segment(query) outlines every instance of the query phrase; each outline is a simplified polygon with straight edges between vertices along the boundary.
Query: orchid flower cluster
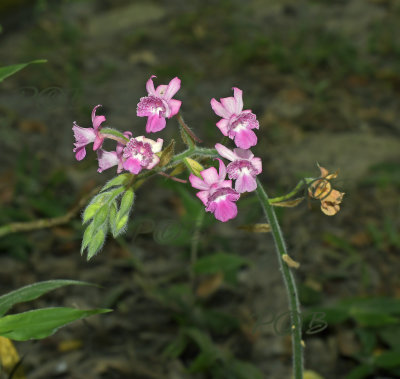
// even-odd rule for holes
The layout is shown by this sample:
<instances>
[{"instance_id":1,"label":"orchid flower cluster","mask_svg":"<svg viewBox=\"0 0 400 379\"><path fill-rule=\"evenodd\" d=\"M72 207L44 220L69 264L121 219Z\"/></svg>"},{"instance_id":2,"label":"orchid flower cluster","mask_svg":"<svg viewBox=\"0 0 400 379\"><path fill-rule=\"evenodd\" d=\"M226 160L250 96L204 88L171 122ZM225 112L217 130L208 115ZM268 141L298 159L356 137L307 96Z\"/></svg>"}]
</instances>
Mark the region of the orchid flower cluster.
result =
<instances>
[{"instance_id":1,"label":"orchid flower cluster","mask_svg":"<svg viewBox=\"0 0 400 379\"><path fill-rule=\"evenodd\" d=\"M214 147L220 156L230 161L227 167L219 157L219 172L213 167L200 171L201 178L192 173L188 176L192 187L202 190L196 194L206 207L206 211L213 213L218 220L225 222L237 216L237 208L235 203L240 197L241 193L254 191L257 186L255 177L262 172L262 166L261 159L254 156L249 148L256 145L258 139L252 129L259 129L259 124L255 115L251 110L243 110L243 104L242 91L235 87L233 97L222 98L219 103L216 99L211 99L211 106L214 111L222 119L216 124L223 135L233 139L237 147L232 150L221 144L217 143ZM109 129L103 130L102 125L106 120L105 116L95 114L100 105L96 105L92 112L92 128L83 128L74 123L73 130L76 141L74 151L77 160L82 160L86 155L86 146L93 142L93 150L97 152L99 173L116 165L118 174L124 170L136 175L143 170L151 170L161 161L158 153L162 151L163 139L159 138L155 141L144 136L132 137L131 131L125 131L121 138ZM148 95L141 98L137 106L137 117L147 117L146 132L153 133L163 130L166 125L166 118L171 118L179 112L182 102L173 98L180 88L181 82L176 76L168 85L159 85L156 89L152 79L156 76L151 76L146 85ZM102 148L105 138L114 138L117 142L115 151L107 151ZM235 180L235 187L232 189L232 180ZM225 180L228 174L229 180Z\"/></svg>"},{"instance_id":2,"label":"orchid flower cluster","mask_svg":"<svg viewBox=\"0 0 400 379\"><path fill-rule=\"evenodd\" d=\"M98 168L99 173L116 166L117 173L121 175L110 182L92 201L84 213L84 222L92 221L86 231L89 241L95 232L101 234L98 241L103 241L108 230L105 224L109 225L115 237L125 230L129 214L134 198L134 191L138 186L141 178L155 174L160 174L178 182L187 182L176 177L179 166L186 166L190 173L188 178L192 187L199 190L197 196L205 206L205 210L214 214L217 220L225 222L236 217L238 212L236 204L242 194L255 191L258 186L256 177L262 172L262 163L260 157L255 157L250 148L256 146L258 140L254 130L259 128L259 123L255 114L249 109L243 110L243 91L236 87L233 88L233 96L219 99L211 99L211 107L220 120L215 124L226 140L231 139L236 146L232 149L220 143L215 144L215 149L198 148L195 141L200 141L184 122L179 112L183 102L174 98L181 85L181 81L177 76L166 85L153 86L153 74L146 83L147 96L141 97L137 105L137 117L147 117L146 134L159 132L166 127L166 120L177 115L182 137L189 149L174 156L174 140L163 150L163 138L151 139L144 135L134 136L131 131L120 132L103 126L106 120L105 116L96 114L100 105L95 106L92 112L92 128L82 128L74 122L72 129L75 137L74 151L77 161L85 158L87 145L93 143L93 150L97 152ZM337 174L328 175L327 170L321 168L321 177L305 181L309 197L321 200L321 210L329 216L338 212L343 193L332 189L329 180L335 178ZM199 162L205 158L215 158L219 163L219 169L212 167L204 168ZM279 206L292 206L298 202L285 202L289 198L286 196L269 200ZM115 151L107 151L102 147L106 138L116 141ZM119 206L117 200L119 195L123 195ZM99 210L104 208L103 213L99 220ZM89 244L84 238L83 249ZM102 242L94 245L101 248ZM229 161L227 166L222 159ZM299 192L297 185L295 193Z\"/></svg>"}]
</instances>

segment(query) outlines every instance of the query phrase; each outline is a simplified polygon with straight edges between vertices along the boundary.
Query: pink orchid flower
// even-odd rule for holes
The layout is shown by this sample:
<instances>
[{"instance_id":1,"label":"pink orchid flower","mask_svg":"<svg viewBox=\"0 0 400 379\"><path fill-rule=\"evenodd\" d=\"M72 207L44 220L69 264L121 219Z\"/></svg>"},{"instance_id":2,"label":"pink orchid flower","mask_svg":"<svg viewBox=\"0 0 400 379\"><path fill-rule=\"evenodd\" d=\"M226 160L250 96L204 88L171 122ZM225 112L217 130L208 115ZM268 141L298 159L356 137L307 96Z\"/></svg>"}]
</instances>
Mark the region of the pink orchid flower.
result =
<instances>
[{"instance_id":1,"label":"pink orchid flower","mask_svg":"<svg viewBox=\"0 0 400 379\"><path fill-rule=\"evenodd\" d=\"M131 138L123 150L123 168L128 171L134 174L138 174L142 169L151 169L157 165L160 160L156 153L160 152L162 148L163 143L163 139L157 139L157 141L152 140L147 138L143 136L138 136L140 137Z\"/></svg>"},{"instance_id":2,"label":"pink orchid flower","mask_svg":"<svg viewBox=\"0 0 400 379\"><path fill-rule=\"evenodd\" d=\"M102 149L97 150L97 152L99 167L97 171L100 173L105 170L117 165L117 173L120 173L123 169L123 150L125 145L119 142L116 147L116 151L106 151ZM132 133L128 131L123 133L126 138L131 139Z\"/></svg>"},{"instance_id":3,"label":"pink orchid flower","mask_svg":"<svg viewBox=\"0 0 400 379\"><path fill-rule=\"evenodd\" d=\"M92 112L92 120L93 128L83 128L77 125L74 120L73 127L73 131L76 142L74 143L75 147L72 151L76 153L76 159L79 161L83 159L86 155L86 151L85 146L93 142L93 150L99 149L102 145L104 138L100 133L101 128L101 124L106 120L105 116L96 116L96 109L102 105L97 105Z\"/></svg>"},{"instance_id":4,"label":"pink orchid flower","mask_svg":"<svg viewBox=\"0 0 400 379\"><path fill-rule=\"evenodd\" d=\"M196 194L206 207L206 212L212 212L218 220L225 222L236 217L237 215L237 207L235 203L241 195L232 189L232 180L225 180L226 174L226 168L222 160L219 159L219 174L213 166L200 172L203 180L193 174L188 177L193 188L202 190Z\"/></svg>"},{"instance_id":5,"label":"pink orchid flower","mask_svg":"<svg viewBox=\"0 0 400 379\"><path fill-rule=\"evenodd\" d=\"M148 94L148 96L141 98L137 106L137 116L142 117L148 117L146 127L146 133L157 132L165 128L166 124L165 118L170 118L178 113L181 105L181 100L171 99L178 91L180 89L181 81L178 77L173 78L168 85L159 85L155 90L152 78L157 77L153 75L147 82L146 87Z\"/></svg>"},{"instance_id":6,"label":"pink orchid flower","mask_svg":"<svg viewBox=\"0 0 400 379\"><path fill-rule=\"evenodd\" d=\"M235 142L236 146L243 149L247 149L257 144L257 138L255 134L251 129L259 129L259 123L256 118L256 115L251 112L251 110L243 110L242 90L234 87L234 97L221 98L219 102L213 98L211 101L211 106L215 113L223 118L216 124L224 136L227 136Z\"/></svg>"},{"instance_id":7,"label":"pink orchid flower","mask_svg":"<svg viewBox=\"0 0 400 379\"><path fill-rule=\"evenodd\" d=\"M235 148L233 151L221 144L217 143L215 147L219 154L232 162L227 165L228 178L236 180L235 185L235 190L240 193L253 191L257 188L257 184L255 177L262 172L262 163L260 158L254 157L253 153L249 150L245 150L240 148Z\"/></svg>"}]
</instances>

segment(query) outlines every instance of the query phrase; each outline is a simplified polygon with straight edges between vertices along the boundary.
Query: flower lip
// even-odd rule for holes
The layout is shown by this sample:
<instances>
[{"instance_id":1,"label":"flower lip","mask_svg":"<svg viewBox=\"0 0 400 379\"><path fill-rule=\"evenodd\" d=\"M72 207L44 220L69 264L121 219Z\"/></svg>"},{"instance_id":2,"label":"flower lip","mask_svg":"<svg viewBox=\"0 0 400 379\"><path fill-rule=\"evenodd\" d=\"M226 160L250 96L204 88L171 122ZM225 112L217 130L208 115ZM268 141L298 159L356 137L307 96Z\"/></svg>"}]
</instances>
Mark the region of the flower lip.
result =
<instances>
[{"instance_id":1,"label":"flower lip","mask_svg":"<svg viewBox=\"0 0 400 379\"><path fill-rule=\"evenodd\" d=\"M151 116L156 115L160 117L168 117L170 113L170 109L167 102L163 99L152 95L153 96L142 97L139 102L137 106L137 115L140 117L147 117Z\"/></svg>"},{"instance_id":2,"label":"flower lip","mask_svg":"<svg viewBox=\"0 0 400 379\"><path fill-rule=\"evenodd\" d=\"M227 199L231 201L235 201L239 199L240 195L240 194L230 187L221 187L223 188L218 188L213 194L209 196L208 201L208 205L213 202L216 202Z\"/></svg>"}]
</instances>

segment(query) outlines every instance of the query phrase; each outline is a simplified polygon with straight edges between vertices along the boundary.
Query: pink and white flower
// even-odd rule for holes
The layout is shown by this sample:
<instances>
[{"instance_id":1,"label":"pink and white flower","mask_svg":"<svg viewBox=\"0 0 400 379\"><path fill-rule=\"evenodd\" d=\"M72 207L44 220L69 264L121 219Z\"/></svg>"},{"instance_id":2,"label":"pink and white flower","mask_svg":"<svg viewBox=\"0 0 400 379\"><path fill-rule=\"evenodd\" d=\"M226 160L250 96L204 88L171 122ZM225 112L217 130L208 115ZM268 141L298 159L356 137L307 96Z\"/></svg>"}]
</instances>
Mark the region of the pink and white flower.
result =
<instances>
[{"instance_id":1,"label":"pink and white flower","mask_svg":"<svg viewBox=\"0 0 400 379\"><path fill-rule=\"evenodd\" d=\"M102 149L97 150L97 152L99 167L97 171L100 173L105 170L112 167L117 165L117 173L120 173L123 169L123 150L125 145L119 142L116 147L116 151L106 151ZM126 138L131 139L132 133L128 131L123 133Z\"/></svg>"},{"instance_id":2,"label":"pink and white flower","mask_svg":"<svg viewBox=\"0 0 400 379\"><path fill-rule=\"evenodd\" d=\"M170 118L178 113L181 105L181 101L172 98L178 91L180 89L181 81L178 77L173 78L168 85L159 85L156 90L152 79L157 76L152 75L147 82L146 87L148 94L148 96L141 98L137 106L137 116L142 117L148 117L146 127L146 133L157 132L165 128L166 124L165 118Z\"/></svg>"},{"instance_id":3,"label":"pink and white flower","mask_svg":"<svg viewBox=\"0 0 400 379\"><path fill-rule=\"evenodd\" d=\"M262 163L260 158L254 156L254 155L250 150L246 150L239 148L235 148L233 151L221 144L217 143L215 147L219 154L232 162L228 164L227 168L228 178L236 180L235 185L235 190L240 193L253 191L257 188L257 184L255 177L262 172Z\"/></svg>"},{"instance_id":4,"label":"pink and white flower","mask_svg":"<svg viewBox=\"0 0 400 379\"><path fill-rule=\"evenodd\" d=\"M213 166L200 172L203 179L201 179L193 174L188 177L193 188L202 190L196 194L206 207L206 212L212 212L218 220L225 222L236 217L237 213L237 207L235 203L241 195L232 188L232 180L225 180L226 174L226 168L222 160L219 159L219 174Z\"/></svg>"},{"instance_id":5,"label":"pink and white flower","mask_svg":"<svg viewBox=\"0 0 400 379\"><path fill-rule=\"evenodd\" d=\"M85 147L90 143L94 142L93 150L98 150L102 145L104 138L100 132L101 128L101 124L106 120L105 116L96 116L96 109L102 105L97 105L92 112L92 120L93 128L83 128L77 125L74 120L73 127L73 131L76 142L74 143L75 147L72 151L76 153L76 159L79 161L83 159L86 155L86 151Z\"/></svg>"},{"instance_id":6,"label":"pink and white flower","mask_svg":"<svg viewBox=\"0 0 400 379\"><path fill-rule=\"evenodd\" d=\"M152 140L147 138L143 136L138 136L140 137L131 138L124 148L122 156L123 160L123 168L128 171L134 174L138 174L142 169L151 169L157 165L160 160L156 153L160 152L162 148L163 143L163 139L157 139L157 141Z\"/></svg>"},{"instance_id":7,"label":"pink and white flower","mask_svg":"<svg viewBox=\"0 0 400 379\"><path fill-rule=\"evenodd\" d=\"M216 124L224 136L227 136L235 142L236 146L243 149L247 149L257 144L257 138L252 129L259 129L259 123L256 118L256 115L251 112L251 110L243 110L242 90L234 87L234 97L221 98L219 102L213 98L211 101L211 106L215 113L223 118Z\"/></svg>"}]
</instances>

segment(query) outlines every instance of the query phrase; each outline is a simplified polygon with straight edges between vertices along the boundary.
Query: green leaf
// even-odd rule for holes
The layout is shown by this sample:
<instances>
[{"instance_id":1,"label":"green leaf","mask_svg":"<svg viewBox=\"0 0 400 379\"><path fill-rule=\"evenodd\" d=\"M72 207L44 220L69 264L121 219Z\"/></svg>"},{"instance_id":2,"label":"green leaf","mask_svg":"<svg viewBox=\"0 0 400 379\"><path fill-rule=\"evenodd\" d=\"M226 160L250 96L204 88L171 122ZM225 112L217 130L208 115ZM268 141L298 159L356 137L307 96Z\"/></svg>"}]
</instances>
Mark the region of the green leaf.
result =
<instances>
[{"instance_id":1,"label":"green leaf","mask_svg":"<svg viewBox=\"0 0 400 379\"><path fill-rule=\"evenodd\" d=\"M117 220L116 224L115 233L115 237L116 237L122 233L124 231L129 219L129 215L126 215L121 218L122 219Z\"/></svg>"},{"instance_id":2,"label":"green leaf","mask_svg":"<svg viewBox=\"0 0 400 379\"><path fill-rule=\"evenodd\" d=\"M100 134L105 135L111 135L118 138L122 139L127 142L130 140L122 134L124 133L122 133L117 130L110 128L102 128L100 132Z\"/></svg>"},{"instance_id":3,"label":"green leaf","mask_svg":"<svg viewBox=\"0 0 400 379\"><path fill-rule=\"evenodd\" d=\"M204 167L198 162L197 161L190 158L184 158L184 160L183 161L186 166L190 172L199 177L201 177L201 176L200 172L204 170Z\"/></svg>"},{"instance_id":4,"label":"green leaf","mask_svg":"<svg viewBox=\"0 0 400 379\"><path fill-rule=\"evenodd\" d=\"M1 82L6 78L21 70L27 66L31 64L40 63L45 63L48 61L44 59L39 59L41 60L36 60L26 63L11 65L3 67L0 67L0 82Z\"/></svg>"},{"instance_id":5,"label":"green leaf","mask_svg":"<svg viewBox=\"0 0 400 379\"><path fill-rule=\"evenodd\" d=\"M4 315L12 306L18 303L30 301L35 299L46 293L58 288L65 286L72 285L92 285L89 283L80 281L70 280L51 280L47 281L39 282L31 285L25 286L1 296L0 299L0 317Z\"/></svg>"},{"instance_id":6,"label":"green leaf","mask_svg":"<svg viewBox=\"0 0 400 379\"><path fill-rule=\"evenodd\" d=\"M374 372L374 368L372 365L368 364L363 364L358 366L354 369L348 374L347 373L346 379L363 379L367 377Z\"/></svg>"},{"instance_id":7,"label":"green leaf","mask_svg":"<svg viewBox=\"0 0 400 379\"><path fill-rule=\"evenodd\" d=\"M91 222L86 228L86 229L84 233L81 248L81 252L80 250L81 256L88 245L91 240L93 235L94 227L93 222Z\"/></svg>"},{"instance_id":8,"label":"green leaf","mask_svg":"<svg viewBox=\"0 0 400 379\"><path fill-rule=\"evenodd\" d=\"M103 245L105 240L106 232L102 229L101 229L97 231L97 232L89 243L88 250L87 260L89 261L94 255L96 255Z\"/></svg>"},{"instance_id":9,"label":"green leaf","mask_svg":"<svg viewBox=\"0 0 400 379\"><path fill-rule=\"evenodd\" d=\"M194 272L201 274L213 274L219 272L227 273L238 270L241 267L245 265L249 265L250 261L241 257L237 255L224 253L217 253L208 255L197 260L197 261L194 265Z\"/></svg>"},{"instance_id":10,"label":"green leaf","mask_svg":"<svg viewBox=\"0 0 400 379\"><path fill-rule=\"evenodd\" d=\"M83 224L87 223L89 220L93 218L102 206L102 203L100 202L93 202L95 203L90 203L86 208L84 212L82 217L83 221Z\"/></svg>"},{"instance_id":11,"label":"green leaf","mask_svg":"<svg viewBox=\"0 0 400 379\"><path fill-rule=\"evenodd\" d=\"M31 339L41 339L49 336L53 334L61 327L71 322L97 314L109 312L112 310L106 309L80 310L72 308L61 307L57 308L45 308L7 316L0 318L0 335L13 340L24 341Z\"/></svg>"},{"instance_id":12,"label":"green leaf","mask_svg":"<svg viewBox=\"0 0 400 379\"><path fill-rule=\"evenodd\" d=\"M130 211L134 202L134 192L133 188L128 188L125 192L121 200L120 208L117 214L117 218L119 219L126 215L127 213L128 215Z\"/></svg>"},{"instance_id":13,"label":"green leaf","mask_svg":"<svg viewBox=\"0 0 400 379\"><path fill-rule=\"evenodd\" d=\"M387 368L391 368L400 367L400 352L398 351L389 351L381 354L375 358L374 363L379 367L389 369Z\"/></svg>"},{"instance_id":14,"label":"green leaf","mask_svg":"<svg viewBox=\"0 0 400 379\"><path fill-rule=\"evenodd\" d=\"M117 187L124 185L127 181L132 175L131 174L123 173L125 174L121 174L112 179L105 184L100 191L101 192L103 192L107 190L112 187Z\"/></svg>"},{"instance_id":15,"label":"green leaf","mask_svg":"<svg viewBox=\"0 0 400 379\"><path fill-rule=\"evenodd\" d=\"M109 211L109 225L114 238L116 237L116 230L117 212L118 210L116 201L114 200L111 205Z\"/></svg>"},{"instance_id":16,"label":"green leaf","mask_svg":"<svg viewBox=\"0 0 400 379\"><path fill-rule=\"evenodd\" d=\"M94 230L96 230L102 226L106 221L108 217L109 213L109 205L107 204L103 206L102 206L98 212L96 214L93 220L93 226Z\"/></svg>"}]
</instances>

